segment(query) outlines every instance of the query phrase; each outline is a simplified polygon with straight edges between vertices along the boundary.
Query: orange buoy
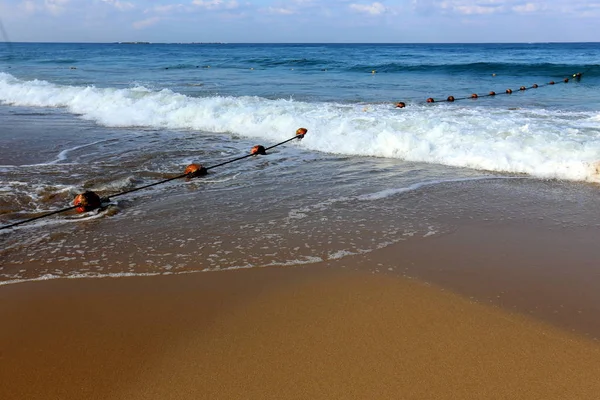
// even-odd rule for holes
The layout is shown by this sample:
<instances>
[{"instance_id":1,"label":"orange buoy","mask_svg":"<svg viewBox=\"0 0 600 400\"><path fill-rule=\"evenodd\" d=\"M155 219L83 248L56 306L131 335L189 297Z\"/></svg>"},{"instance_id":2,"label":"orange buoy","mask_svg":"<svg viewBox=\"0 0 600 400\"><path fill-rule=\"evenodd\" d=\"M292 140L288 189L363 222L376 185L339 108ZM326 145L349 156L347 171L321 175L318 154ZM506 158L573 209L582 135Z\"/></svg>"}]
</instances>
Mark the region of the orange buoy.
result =
<instances>
[{"instance_id":1,"label":"orange buoy","mask_svg":"<svg viewBox=\"0 0 600 400\"><path fill-rule=\"evenodd\" d=\"M454 102L455 100L454 96L449 96L447 99L448 102Z\"/></svg>"},{"instance_id":2,"label":"orange buoy","mask_svg":"<svg viewBox=\"0 0 600 400\"><path fill-rule=\"evenodd\" d=\"M305 128L298 128L296 132L296 137L298 137L300 139L304 138L304 136L307 132L307 129Z\"/></svg>"},{"instance_id":3,"label":"orange buoy","mask_svg":"<svg viewBox=\"0 0 600 400\"><path fill-rule=\"evenodd\" d=\"M254 155L266 155L266 151L263 145L255 145L251 150L251 154Z\"/></svg>"},{"instance_id":4,"label":"orange buoy","mask_svg":"<svg viewBox=\"0 0 600 400\"><path fill-rule=\"evenodd\" d=\"M512 90L511 89L507 89L506 92L507 94L511 94L512 92Z\"/></svg>"},{"instance_id":5,"label":"orange buoy","mask_svg":"<svg viewBox=\"0 0 600 400\"><path fill-rule=\"evenodd\" d=\"M569 81L568 77L567 79L566 77L564 80L564 83L568 83Z\"/></svg>"},{"instance_id":6,"label":"orange buoy","mask_svg":"<svg viewBox=\"0 0 600 400\"><path fill-rule=\"evenodd\" d=\"M549 84L549 85L553 85L556 83L554 81L550 81Z\"/></svg>"},{"instance_id":7,"label":"orange buoy","mask_svg":"<svg viewBox=\"0 0 600 400\"><path fill-rule=\"evenodd\" d=\"M101 202L100 198L95 192L91 191L87 191L77 195L72 203L76 206L76 211L79 213L90 211L100 207L101 206Z\"/></svg>"},{"instance_id":8,"label":"orange buoy","mask_svg":"<svg viewBox=\"0 0 600 400\"><path fill-rule=\"evenodd\" d=\"M537 84L533 84L532 88L538 88L538 85Z\"/></svg>"},{"instance_id":9,"label":"orange buoy","mask_svg":"<svg viewBox=\"0 0 600 400\"><path fill-rule=\"evenodd\" d=\"M184 174L186 174L188 178L193 178L201 176L207 175L207 169L200 164L191 164L186 167Z\"/></svg>"},{"instance_id":10,"label":"orange buoy","mask_svg":"<svg viewBox=\"0 0 600 400\"><path fill-rule=\"evenodd\" d=\"M496 92L492 91L490 91L489 94L489 96L495 96L496 94Z\"/></svg>"},{"instance_id":11,"label":"orange buoy","mask_svg":"<svg viewBox=\"0 0 600 400\"><path fill-rule=\"evenodd\" d=\"M426 99L427 103L434 103L435 101L434 99L430 97L429 99L428 97L427 101Z\"/></svg>"},{"instance_id":12,"label":"orange buoy","mask_svg":"<svg viewBox=\"0 0 600 400\"><path fill-rule=\"evenodd\" d=\"M478 95L474 93L474 94L471 95L471 98L475 99L478 98Z\"/></svg>"},{"instance_id":13,"label":"orange buoy","mask_svg":"<svg viewBox=\"0 0 600 400\"><path fill-rule=\"evenodd\" d=\"M405 108L406 104L403 102L398 102L395 107L398 108Z\"/></svg>"},{"instance_id":14,"label":"orange buoy","mask_svg":"<svg viewBox=\"0 0 600 400\"><path fill-rule=\"evenodd\" d=\"M525 86L521 86L519 90L521 91L525 91L526 89L526 87Z\"/></svg>"}]
</instances>

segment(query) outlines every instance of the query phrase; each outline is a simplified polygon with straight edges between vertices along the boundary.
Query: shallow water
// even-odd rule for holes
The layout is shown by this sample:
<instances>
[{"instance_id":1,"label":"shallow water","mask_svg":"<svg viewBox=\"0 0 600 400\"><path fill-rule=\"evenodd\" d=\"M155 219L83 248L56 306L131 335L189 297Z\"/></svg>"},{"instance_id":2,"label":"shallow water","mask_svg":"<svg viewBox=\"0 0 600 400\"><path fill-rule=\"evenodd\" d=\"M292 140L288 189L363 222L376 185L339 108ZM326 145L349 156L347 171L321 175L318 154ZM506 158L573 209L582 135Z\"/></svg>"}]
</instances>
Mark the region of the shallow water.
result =
<instances>
[{"instance_id":1,"label":"shallow water","mask_svg":"<svg viewBox=\"0 0 600 400\"><path fill-rule=\"evenodd\" d=\"M370 252L403 241L431 238L451 232L470 219L492 223L511 221L533 224L541 229L599 228L600 222L593 210L600 211L596 185L539 180L523 175L499 175L475 170L373 157L346 157L306 150L300 141L294 141L270 151L268 155L248 158L211 171L208 176L190 180L180 179L114 199L109 208L79 215L69 212L0 232L3 243L0 279L5 283L30 279L135 274L158 274L312 263ZM34 191L29 203L17 204L7 202L2 206L13 210L4 214L5 219L36 215L32 212L20 213L18 207L35 207L38 213L67 205L77 192L92 188L105 195L179 174L186 163L199 160L189 158L189 148L210 146L201 161L210 166L242 154L237 148L254 143L240 138L219 140L185 132L147 132L131 129L126 139L119 130L100 143L81 147L79 131L72 131L71 151L47 152L60 163L27 167L27 175L36 170L36 180L15 175L13 179L30 179L22 193L8 192L15 198ZM89 136L95 136L95 126L89 123ZM70 141L62 128L62 142ZM74 118L65 113L56 120Z\"/></svg>"},{"instance_id":2,"label":"shallow water","mask_svg":"<svg viewBox=\"0 0 600 400\"><path fill-rule=\"evenodd\" d=\"M597 223L589 213L577 214L577 206L595 210L600 154L600 99L596 44L544 45L401 45L395 46L149 45L14 44L12 53L0 53L0 147L0 222L4 225L68 206L76 194L92 189L103 197L178 175L193 161L209 167L246 154L256 143L267 147L292 137L300 125L310 130L303 140L289 142L262 156L248 158L210 171L208 176L188 181L181 179L114 199L108 209L82 214L67 213L1 231L0 278L3 282L66 276L181 272L309 263L369 252L400 241L434 237L457 229L457 221L472 218L499 220L513 218L535 221L548 230L559 226L595 227ZM501 91L511 86L517 93L451 103L426 104L423 100L434 92L466 97L472 92ZM519 92L517 87L559 79L582 70L583 79ZM408 101L405 109L393 108L396 100Z\"/></svg>"}]
</instances>

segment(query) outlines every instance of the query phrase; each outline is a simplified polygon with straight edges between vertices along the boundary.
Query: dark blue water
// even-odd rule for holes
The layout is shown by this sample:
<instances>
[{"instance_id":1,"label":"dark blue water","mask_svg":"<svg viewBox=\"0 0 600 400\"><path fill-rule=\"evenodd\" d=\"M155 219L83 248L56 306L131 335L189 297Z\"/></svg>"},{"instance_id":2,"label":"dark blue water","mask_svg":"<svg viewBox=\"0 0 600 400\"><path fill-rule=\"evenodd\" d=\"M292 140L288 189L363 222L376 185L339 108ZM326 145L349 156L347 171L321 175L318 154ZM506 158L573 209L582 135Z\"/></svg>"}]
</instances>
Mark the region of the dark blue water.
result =
<instances>
[{"instance_id":1,"label":"dark blue water","mask_svg":"<svg viewBox=\"0 0 600 400\"><path fill-rule=\"evenodd\" d=\"M141 85L155 89L167 88L193 96L258 96L270 99L285 98L307 101L383 102L398 100L421 101L429 97L444 98L451 94L458 98L473 93L502 92L506 89L563 79L577 72L585 73L584 87L589 88L598 85L600 77L600 43L498 44L216 44L53 44L16 43L0 48L0 70L24 80L39 79L63 85L90 85L119 88ZM586 97L596 93L582 90L581 95ZM558 93L540 95L555 98Z\"/></svg>"}]
</instances>

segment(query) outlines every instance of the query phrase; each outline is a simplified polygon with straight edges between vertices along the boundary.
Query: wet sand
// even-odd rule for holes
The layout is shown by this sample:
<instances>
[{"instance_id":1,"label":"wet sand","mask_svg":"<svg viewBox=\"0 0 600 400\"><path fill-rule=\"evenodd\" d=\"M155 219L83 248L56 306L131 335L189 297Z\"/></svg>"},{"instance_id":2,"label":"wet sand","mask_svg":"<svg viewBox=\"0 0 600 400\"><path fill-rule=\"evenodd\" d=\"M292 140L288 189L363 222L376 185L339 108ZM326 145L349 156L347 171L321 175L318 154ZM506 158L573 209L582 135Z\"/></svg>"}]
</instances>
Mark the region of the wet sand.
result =
<instances>
[{"instance_id":1,"label":"wet sand","mask_svg":"<svg viewBox=\"0 0 600 400\"><path fill-rule=\"evenodd\" d=\"M580 227L568 229L543 227L532 223L512 222L483 223L479 222L462 223L452 234L411 241L402 245L389 247L365 256L362 265L376 265L377 270L389 273L400 272L405 275L449 289L479 303L501 308L546 321L563 329L593 339L600 339L600 269L597 264L600 259L600 249L597 244L598 227Z\"/></svg>"},{"instance_id":2,"label":"wet sand","mask_svg":"<svg viewBox=\"0 0 600 400\"><path fill-rule=\"evenodd\" d=\"M535 301L548 305L561 301L590 309L598 306L597 297L584 297L593 288L591 272L580 262L587 257L569 258L578 278L567 282L551 267L548 274L520 273L551 244L559 251L554 233L538 234L524 252L516 252L522 234L510 226L502 229L482 225L461 227L457 232L427 241L401 243L371 254L300 267L266 268L152 277L63 280L25 283L0 287L0 382L0 399L265 399L335 398L486 399L593 399L600 393L600 348L595 340L571 333L569 327L577 326L577 312L554 319L543 313L528 317L527 307L535 307L530 297L520 295L519 281L537 294ZM439 271L420 278L435 278L463 295L401 275L408 265L418 265L421 271ZM487 304L496 288L513 289L511 302ZM584 245L576 235L569 245ZM558 290L542 290L549 285ZM521 279L529 274L538 278ZM497 276L509 276L499 282Z\"/></svg>"}]
</instances>

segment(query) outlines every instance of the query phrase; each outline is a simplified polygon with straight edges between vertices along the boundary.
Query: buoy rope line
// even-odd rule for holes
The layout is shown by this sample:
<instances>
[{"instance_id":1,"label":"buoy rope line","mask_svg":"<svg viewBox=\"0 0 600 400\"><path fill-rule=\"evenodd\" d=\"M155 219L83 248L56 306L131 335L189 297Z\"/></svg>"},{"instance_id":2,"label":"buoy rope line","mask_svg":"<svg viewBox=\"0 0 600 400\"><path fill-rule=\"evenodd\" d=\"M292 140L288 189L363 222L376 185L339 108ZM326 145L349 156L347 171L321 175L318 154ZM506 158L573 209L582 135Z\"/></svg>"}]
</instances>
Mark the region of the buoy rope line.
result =
<instances>
[{"instance_id":1,"label":"buoy rope line","mask_svg":"<svg viewBox=\"0 0 600 400\"><path fill-rule=\"evenodd\" d=\"M187 166L183 174L146 185L117 193L107 197L101 197L92 191L87 191L76 196L73 202L74 205L21 221L0 227L0 230L7 229L40 219L75 209L80 213L91 211L100 208L105 204L109 203L111 199L155 186L167 183L178 179L185 178L191 179L197 177L207 175L209 170L251 157L258 155L267 155L267 151L287 143L293 140L301 140L309 131L305 128L299 128L294 137L266 148L261 145L257 145L252 148L249 154L232 159L209 167L205 167L200 164L191 164Z\"/></svg>"},{"instance_id":2,"label":"buoy rope line","mask_svg":"<svg viewBox=\"0 0 600 400\"><path fill-rule=\"evenodd\" d=\"M445 99L437 100L431 97L427 98L426 103L447 102L453 102L461 100L472 99L477 99L481 97L492 97L503 94L511 94L520 91L520 92L525 91L529 89L533 89L540 88L546 86L551 86L561 82L550 81L545 84L534 84L530 87L522 86L518 89L507 89L503 92L499 92L491 91L486 94L480 94L474 93L467 97L459 97L449 96ZM572 75L572 79L579 81L584 73L579 72ZM395 106L398 108L405 108L407 103L403 102L397 102ZM571 78L564 78L561 83L568 83Z\"/></svg>"}]
</instances>

